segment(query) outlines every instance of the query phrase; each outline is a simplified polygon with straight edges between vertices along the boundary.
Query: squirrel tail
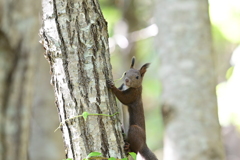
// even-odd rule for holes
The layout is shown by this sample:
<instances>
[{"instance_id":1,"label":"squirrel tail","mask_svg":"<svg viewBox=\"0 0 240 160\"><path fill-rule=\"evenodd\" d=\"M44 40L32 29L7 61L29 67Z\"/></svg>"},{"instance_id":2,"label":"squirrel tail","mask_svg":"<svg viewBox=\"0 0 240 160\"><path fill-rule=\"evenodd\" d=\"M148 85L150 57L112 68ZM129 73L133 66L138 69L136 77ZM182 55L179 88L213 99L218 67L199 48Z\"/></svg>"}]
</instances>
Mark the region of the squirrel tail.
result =
<instances>
[{"instance_id":1,"label":"squirrel tail","mask_svg":"<svg viewBox=\"0 0 240 160\"><path fill-rule=\"evenodd\" d=\"M146 160L158 160L154 153L147 147L147 145L144 147L143 148L140 152L139 150L139 152L142 157ZM138 158L136 159L138 160Z\"/></svg>"}]
</instances>

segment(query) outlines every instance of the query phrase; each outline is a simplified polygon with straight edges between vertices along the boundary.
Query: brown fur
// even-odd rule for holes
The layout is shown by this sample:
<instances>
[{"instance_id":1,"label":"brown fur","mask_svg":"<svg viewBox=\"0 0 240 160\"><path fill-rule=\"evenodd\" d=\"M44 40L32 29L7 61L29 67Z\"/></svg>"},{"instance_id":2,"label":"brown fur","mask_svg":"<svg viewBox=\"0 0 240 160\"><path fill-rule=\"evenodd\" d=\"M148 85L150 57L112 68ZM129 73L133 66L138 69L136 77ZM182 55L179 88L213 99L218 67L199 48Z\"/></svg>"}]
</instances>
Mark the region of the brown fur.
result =
<instances>
[{"instance_id":1,"label":"brown fur","mask_svg":"<svg viewBox=\"0 0 240 160\"><path fill-rule=\"evenodd\" d=\"M127 106L128 106L128 111L130 116L129 118L130 124L128 132L127 142L129 142L130 146L130 148L129 146L130 151L137 153L139 152L146 160L157 160L156 156L150 151L146 143L145 122L143 106L142 101L142 83L143 77L147 69L150 64L148 63L144 64L139 71L133 68L135 60L133 57L130 70L125 73L125 81L123 85L125 85L129 88L125 90L121 90L117 88L116 88L112 81L108 80L107 82L108 86L119 100L122 103Z\"/></svg>"}]
</instances>

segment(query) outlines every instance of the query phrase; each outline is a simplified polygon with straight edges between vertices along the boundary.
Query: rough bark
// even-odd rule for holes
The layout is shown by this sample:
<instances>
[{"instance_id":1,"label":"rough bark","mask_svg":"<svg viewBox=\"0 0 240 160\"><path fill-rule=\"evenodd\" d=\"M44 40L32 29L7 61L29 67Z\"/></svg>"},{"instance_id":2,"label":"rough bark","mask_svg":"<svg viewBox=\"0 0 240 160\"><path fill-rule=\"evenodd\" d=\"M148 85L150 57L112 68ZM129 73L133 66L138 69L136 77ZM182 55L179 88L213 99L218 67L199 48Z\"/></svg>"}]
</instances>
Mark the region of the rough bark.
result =
<instances>
[{"instance_id":1,"label":"rough bark","mask_svg":"<svg viewBox=\"0 0 240 160\"><path fill-rule=\"evenodd\" d=\"M160 56L161 63L160 68L161 79L163 88L162 95L162 112L165 125L164 150L164 160L224 160L224 154L221 137L221 130L218 119L216 95L215 90L216 83L215 78L215 73L212 54L212 44L209 17L208 14L208 4L207 0L200 1L198 0L174 0L172 1L158 0L156 19L159 26L159 33L157 39L158 52Z\"/></svg>"},{"instance_id":2,"label":"rough bark","mask_svg":"<svg viewBox=\"0 0 240 160\"><path fill-rule=\"evenodd\" d=\"M104 114L110 115L118 112L115 100L112 94L109 93L106 84L106 78L112 78L111 71L111 67L109 59L108 44L107 24L104 19L97 0L67 0L63 1L49 0L42 0L43 14L43 25L40 34L42 38L41 42L46 50L45 56L50 63L51 77L51 82L54 88L57 108L59 113L59 119L63 124L61 129L63 133L63 137L65 146L66 157L78 160L86 157L90 152L97 151L102 153L106 157L123 157L124 153L122 148L123 144L120 126L118 116L109 117L105 116L89 116L86 121L81 117L75 118L70 122L65 123L65 119L76 117L84 112Z\"/></svg>"},{"instance_id":3,"label":"rough bark","mask_svg":"<svg viewBox=\"0 0 240 160\"><path fill-rule=\"evenodd\" d=\"M40 45L38 43L38 39L35 35L38 30L38 13L36 7L36 2L32 1L11 1L1 0L0 3L0 66L0 143L0 160L8 160L19 159L24 160L28 159L28 148L29 130L32 101L33 83L33 79L35 72L35 66L37 58L34 54Z\"/></svg>"}]
</instances>

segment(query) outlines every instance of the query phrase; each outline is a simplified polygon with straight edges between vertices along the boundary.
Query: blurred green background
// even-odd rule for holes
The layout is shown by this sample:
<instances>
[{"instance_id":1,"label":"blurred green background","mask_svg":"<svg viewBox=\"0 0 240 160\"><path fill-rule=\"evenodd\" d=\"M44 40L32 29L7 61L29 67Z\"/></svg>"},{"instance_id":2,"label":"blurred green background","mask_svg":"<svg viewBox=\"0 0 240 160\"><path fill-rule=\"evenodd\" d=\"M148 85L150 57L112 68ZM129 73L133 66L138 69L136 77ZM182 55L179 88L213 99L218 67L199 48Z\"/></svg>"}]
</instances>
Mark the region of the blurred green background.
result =
<instances>
[{"instance_id":1,"label":"blurred green background","mask_svg":"<svg viewBox=\"0 0 240 160\"><path fill-rule=\"evenodd\" d=\"M124 1L100 0L101 7L105 18L108 23L108 27L110 39L111 63L112 63L114 80L120 78L124 71L128 70L130 65L130 60L133 55L136 56L136 66L139 67L145 63L150 62L151 64L146 74L143 85L143 93L147 130L147 142L152 150L156 150L162 147L162 139L164 130L160 110L160 105L161 101L160 97L161 93L161 84L159 83L158 68L159 58L155 50L154 36L151 32L153 30L147 30L148 27L155 24L154 19L153 11L155 0L129 1ZM222 126L226 126L233 124L240 128L240 84L240 72L237 72L237 68L240 64L240 49L237 50L240 40L240 0L209 0L209 11L212 27L213 47L215 66L217 73L216 77L218 84L216 87L219 109L219 118ZM133 41L131 36L135 33L140 32L145 29L148 35L147 37L141 38L136 37ZM119 44L118 41L124 41L126 37L127 44ZM121 86L121 81L116 84Z\"/></svg>"}]
</instances>

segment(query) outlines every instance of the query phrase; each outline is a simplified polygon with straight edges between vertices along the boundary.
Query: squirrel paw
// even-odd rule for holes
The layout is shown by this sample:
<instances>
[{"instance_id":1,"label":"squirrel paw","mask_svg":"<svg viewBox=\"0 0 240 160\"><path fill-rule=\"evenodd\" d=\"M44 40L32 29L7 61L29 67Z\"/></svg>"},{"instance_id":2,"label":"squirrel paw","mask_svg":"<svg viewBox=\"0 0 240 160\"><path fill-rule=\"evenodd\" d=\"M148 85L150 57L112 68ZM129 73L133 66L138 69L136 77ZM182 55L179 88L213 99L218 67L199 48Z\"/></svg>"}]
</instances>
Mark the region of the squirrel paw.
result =
<instances>
[{"instance_id":1,"label":"squirrel paw","mask_svg":"<svg viewBox=\"0 0 240 160\"><path fill-rule=\"evenodd\" d=\"M109 88L113 88L114 87L114 83L110 80L107 80L107 87Z\"/></svg>"},{"instance_id":2,"label":"squirrel paw","mask_svg":"<svg viewBox=\"0 0 240 160\"><path fill-rule=\"evenodd\" d=\"M124 148L124 149L126 153L131 152L130 148L130 144L129 143L125 141Z\"/></svg>"}]
</instances>

